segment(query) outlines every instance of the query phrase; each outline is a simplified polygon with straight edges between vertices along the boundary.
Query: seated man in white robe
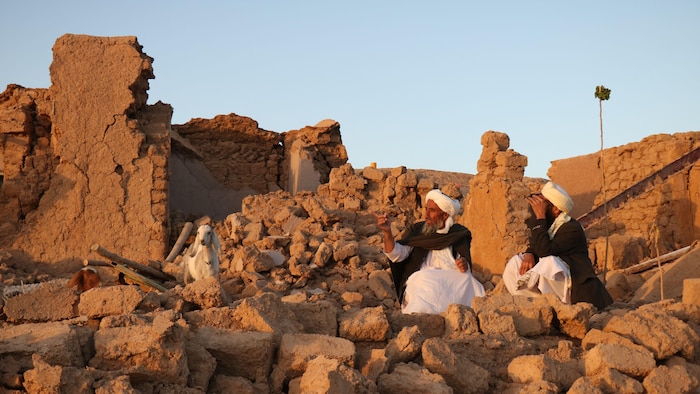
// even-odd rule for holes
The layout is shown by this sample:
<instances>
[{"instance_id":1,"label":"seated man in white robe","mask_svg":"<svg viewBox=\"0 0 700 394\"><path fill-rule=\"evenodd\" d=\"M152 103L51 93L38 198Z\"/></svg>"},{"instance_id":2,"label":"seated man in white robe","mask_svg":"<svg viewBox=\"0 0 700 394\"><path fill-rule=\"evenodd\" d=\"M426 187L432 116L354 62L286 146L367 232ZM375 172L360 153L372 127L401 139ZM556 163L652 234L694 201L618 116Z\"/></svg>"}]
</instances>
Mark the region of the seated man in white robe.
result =
<instances>
[{"instance_id":1,"label":"seated man in white robe","mask_svg":"<svg viewBox=\"0 0 700 394\"><path fill-rule=\"evenodd\" d=\"M531 216L526 221L530 234L527 250L512 257L507 263L502 276L504 284L511 294L516 295L535 296L553 292L563 303L589 302L601 310L614 301L597 275L588 254L587 240L581 224L569 215L573 207L573 201L562 187L552 182L548 182L543 186L541 193L532 195L526 199L531 208Z\"/></svg>"},{"instance_id":2,"label":"seated man in white robe","mask_svg":"<svg viewBox=\"0 0 700 394\"><path fill-rule=\"evenodd\" d=\"M459 304L470 306L474 297L480 297L486 295L483 286L471 273L471 256L470 251L471 233L466 227L455 223L453 218L460 208L460 203L436 189L426 194L425 219L408 227L403 238L396 241L391 230L391 219L387 215L375 214L379 227L383 232L384 252L391 262L392 276L403 313L431 313L438 314L444 312L450 304Z\"/></svg>"}]
</instances>

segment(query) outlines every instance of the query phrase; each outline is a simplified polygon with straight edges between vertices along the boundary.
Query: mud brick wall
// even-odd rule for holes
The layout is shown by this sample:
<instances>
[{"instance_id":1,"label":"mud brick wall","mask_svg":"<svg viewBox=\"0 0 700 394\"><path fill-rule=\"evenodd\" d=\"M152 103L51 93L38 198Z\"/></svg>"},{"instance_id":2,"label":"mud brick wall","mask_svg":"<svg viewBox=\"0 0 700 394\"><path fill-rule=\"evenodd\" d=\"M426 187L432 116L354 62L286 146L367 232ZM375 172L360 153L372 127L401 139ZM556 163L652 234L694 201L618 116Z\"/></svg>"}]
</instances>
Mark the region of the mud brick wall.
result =
<instances>
[{"instance_id":1,"label":"mud brick wall","mask_svg":"<svg viewBox=\"0 0 700 394\"><path fill-rule=\"evenodd\" d=\"M650 190L628 201L617 209L609 209L609 234L641 239L645 242L649 253L654 254L657 243L661 254L687 245L700 236L700 214L697 207L700 202L700 164L696 163L664 180L656 181ZM605 169L606 197L609 200L700 146L700 132L652 135L640 141L603 150L603 165ZM547 176L565 187L570 193L576 204L573 216L578 217L603 204L602 176L599 153L553 161ZM605 220L600 220L587 229L587 235L590 240L605 236ZM655 234L658 229L658 240Z\"/></svg>"},{"instance_id":2,"label":"mud brick wall","mask_svg":"<svg viewBox=\"0 0 700 394\"><path fill-rule=\"evenodd\" d=\"M90 252L91 245L98 243L109 250L133 260L162 259L165 253L168 230L168 159L170 152L170 123L172 108L167 104L146 105L149 79L153 78L152 59L145 54L135 37L98 37L79 35L64 35L57 40L53 48L54 57L50 69L52 84L47 93L43 90L8 89L3 95L15 97L3 101L3 119L18 119L14 122L3 121L3 155L5 180L0 191L3 244L21 250L40 262L79 262L86 258L99 258Z\"/></svg>"}]
</instances>

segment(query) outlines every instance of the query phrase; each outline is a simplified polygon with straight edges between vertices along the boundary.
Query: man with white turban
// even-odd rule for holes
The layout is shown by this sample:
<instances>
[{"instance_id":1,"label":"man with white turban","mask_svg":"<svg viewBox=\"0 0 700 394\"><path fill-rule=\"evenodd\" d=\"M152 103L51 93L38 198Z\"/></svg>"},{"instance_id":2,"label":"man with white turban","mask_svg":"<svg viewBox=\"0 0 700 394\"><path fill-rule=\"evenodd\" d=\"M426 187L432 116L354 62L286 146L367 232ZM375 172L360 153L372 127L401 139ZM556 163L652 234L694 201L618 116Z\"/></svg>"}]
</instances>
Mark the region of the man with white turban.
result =
<instances>
[{"instance_id":1,"label":"man with white turban","mask_svg":"<svg viewBox=\"0 0 700 394\"><path fill-rule=\"evenodd\" d=\"M579 222L569 216L569 212L573 209L573 201L562 187L550 181L546 183L539 194L534 194L527 198L532 214L526 221L530 233L527 251L516 255L507 262L503 275L503 282L510 293L516 295L535 296L544 293L553 293L566 303L589 302L601 310L614 301L596 274L588 254L587 240L583 229Z\"/></svg>"},{"instance_id":2,"label":"man with white turban","mask_svg":"<svg viewBox=\"0 0 700 394\"><path fill-rule=\"evenodd\" d=\"M379 227L383 232L384 251L389 260L395 287L403 313L431 313L438 314L445 311L450 304L459 304L470 306L474 296L484 296L485 292L482 284L474 278L471 272L471 256L470 252L471 232L464 226L454 223L454 215L460 210L460 203L436 189L427 193L425 200L425 220L409 226L401 239L395 241L391 228L391 220L387 215L375 214Z\"/></svg>"}]
</instances>

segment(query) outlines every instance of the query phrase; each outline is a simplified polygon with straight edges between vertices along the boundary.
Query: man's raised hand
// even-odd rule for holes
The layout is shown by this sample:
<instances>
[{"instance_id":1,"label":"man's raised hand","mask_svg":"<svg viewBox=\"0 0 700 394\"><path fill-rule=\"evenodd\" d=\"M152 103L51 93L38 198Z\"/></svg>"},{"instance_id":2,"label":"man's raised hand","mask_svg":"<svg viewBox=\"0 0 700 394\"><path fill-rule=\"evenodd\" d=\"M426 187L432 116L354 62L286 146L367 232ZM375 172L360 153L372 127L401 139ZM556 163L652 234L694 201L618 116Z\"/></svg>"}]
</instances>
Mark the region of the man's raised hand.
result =
<instances>
[{"instance_id":1,"label":"man's raised hand","mask_svg":"<svg viewBox=\"0 0 700 394\"><path fill-rule=\"evenodd\" d=\"M375 217L377 221L378 226L382 231L386 232L390 232L391 230L391 219L388 215L375 212L371 212Z\"/></svg>"}]
</instances>

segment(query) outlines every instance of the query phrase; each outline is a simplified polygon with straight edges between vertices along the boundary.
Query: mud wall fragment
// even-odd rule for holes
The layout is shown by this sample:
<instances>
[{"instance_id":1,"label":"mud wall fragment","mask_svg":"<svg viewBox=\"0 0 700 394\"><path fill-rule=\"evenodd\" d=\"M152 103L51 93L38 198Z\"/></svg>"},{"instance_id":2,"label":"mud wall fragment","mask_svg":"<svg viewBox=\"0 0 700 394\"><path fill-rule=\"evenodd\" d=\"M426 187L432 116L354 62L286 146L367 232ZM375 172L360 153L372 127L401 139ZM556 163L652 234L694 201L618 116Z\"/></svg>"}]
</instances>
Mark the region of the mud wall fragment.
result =
<instances>
[{"instance_id":1,"label":"mud wall fragment","mask_svg":"<svg viewBox=\"0 0 700 394\"><path fill-rule=\"evenodd\" d=\"M145 54L135 37L98 37L68 34L58 38L53 48L54 57L50 68L52 84L47 95L31 96L27 105L14 105L15 113L27 118L21 131L11 137L22 142L27 150L16 153L33 162L43 162L42 175L49 183L43 193L31 193L39 198L36 209L23 210L23 198L17 198L15 190L30 187L35 179L26 172L14 179L12 172L17 170L17 159L7 159L13 148L7 143L3 145L5 170L14 181L2 184L2 227L15 226L19 233L12 235L4 234L3 244L23 251L36 260L45 262L68 261L78 262L89 256L91 245L97 243L114 252L132 260L162 259L166 248L168 217L168 159L170 151L170 123L172 108L167 104L146 105L148 80L153 78L152 59ZM37 149L51 151L44 159L37 160ZM19 207L21 214L14 219L11 214L13 205ZM3 114L3 119L11 119L13 115Z\"/></svg>"},{"instance_id":2,"label":"mud wall fragment","mask_svg":"<svg viewBox=\"0 0 700 394\"><path fill-rule=\"evenodd\" d=\"M465 200L465 212L459 222L469 228L472 232L471 254L475 270L495 274L502 273L508 258L516 253L524 251L527 245L527 228L523 222L529 213L529 207L524 198L537 189L544 182L526 181L524 177L524 170L527 163L527 157L511 149L508 134L489 130L481 136L482 153L477 164L478 173L470 180L469 194Z\"/></svg>"},{"instance_id":3,"label":"mud wall fragment","mask_svg":"<svg viewBox=\"0 0 700 394\"><path fill-rule=\"evenodd\" d=\"M627 190L700 146L700 132L683 132L685 133L651 135L639 141L616 147L605 149L603 155L606 190L603 194L603 175L601 171L600 153L596 153L554 161L548 175L551 179L565 187L575 201L573 216L578 217L602 205L605 197L609 200ZM608 234L643 239L646 243L647 255L654 254L657 244L661 254L686 246L700 236L699 195L700 162L696 162L667 178L656 180L648 191L628 200L618 208L609 210L608 221ZM586 232L589 240L604 237L606 232L605 221L601 220L590 226Z\"/></svg>"},{"instance_id":4,"label":"mud wall fragment","mask_svg":"<svg viewBox=\"0 0 700 394\"><path fill-rule=\"evenodd\" d=\"M339 123L333 120L327 119L313 126L307 126L299 130L293 130L284 133L285 158L282 172L284 176L282 180L286 190L293 194L302 190L315 191L321 184L328 183L331 170L345 164L348 160L347 152L342 142Z\"/></svg>"},{"instance_id":5,"label":"mud wall fragment","mask_svg":"<svg viewBox=\"0 0 700 394\"><path fill-rule=\"evenodd\" d=\"M315 191L322 184L328 182L331 170L346 163L348 159L340 134L340 124L332 120L324 120L313 126L281 133L261 129L254 119L233 114L219 115L212 119L194 119L182 125L173 125L173 136L174 146L170 165L171 177L171 208L186 216L201 216L206 215L219 219L225 218L228 214L241 211L242 199L249 195L262 194L283 190L293 194L303 191Z\"/></svg>"},{"instance_id":6,"label":"mud wall fragment","mask_svg":"<svg viewBox=\"0 0 700 394\"><path fill-rule=\"evenodd\" d=\"M50 109L47 89L30 89L17 85L10 85L0 96L0 156L3 179L0 188L0 239L6 239L13 236L19 230L19 224L27 214L38 207L41 196L48 190L53 172L57 162L51 141L51 121L49 113Z\"/></svg>"}]
</instances>

